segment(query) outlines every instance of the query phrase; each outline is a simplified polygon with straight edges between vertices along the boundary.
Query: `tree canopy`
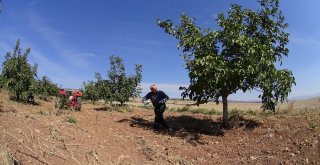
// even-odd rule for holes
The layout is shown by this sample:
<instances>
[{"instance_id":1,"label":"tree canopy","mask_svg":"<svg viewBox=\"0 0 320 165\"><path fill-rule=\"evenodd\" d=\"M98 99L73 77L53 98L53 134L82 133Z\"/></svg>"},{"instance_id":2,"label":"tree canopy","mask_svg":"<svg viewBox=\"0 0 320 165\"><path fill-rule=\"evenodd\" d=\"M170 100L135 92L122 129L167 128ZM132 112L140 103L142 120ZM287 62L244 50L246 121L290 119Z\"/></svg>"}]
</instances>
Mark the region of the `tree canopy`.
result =
<instances>
[{"instance_id":1,"label":"tree canopy","mask_svg":"<svg viewBox=\"0 0 320 165\"><path fill-rule=\"evenodd\" d=\"M142 77L142 65L136 64L135 67L135 75L129 75L131 76L126 75L125 67L123 63L123 58L113 55L109 57L110 65L110 69L107 74L108 79L103 79L100 73L96 73L96 82L90 81L84 84L84 98L92 101L93 102L100 99L104 100L105 102L109 102L111 103L115 101L119 102L122 106L126 102L131 98L139 96L141 92L140 84Z\"/></svg>"},{"instance_id":2,"label":"tree canopy","mask_svg":"<svg viewBox=\"0 0 320 165\"><path fill-rule=\"evenodd\" d=\"M56 83L55 85L48 76L42 76L41 79L39 79L37 80L35 86L36 84L36 94L38 94L40 99L47 101L49 100L50 96L56 96L59 89Z\"/></svg>"},{"instance_id":3,"label":"tree canopy","mask_svg":"<svg viewBox=\"0 0 320 165\"><path fill-rule=\"evenodd\" d=\"M13 53L9 52L6 53L4 61L2 65L2 69L0 77L0 88L5 88L9 90L9 94L11 99L21 102L27 102L34 103L34 96L39 95L42 100L48 100L50 96L55 96L58 90L57 85L52 82L48 76L43 76L40 80L37 76L37 65L31 65L28 60L28 56L31 50L30 48L27 48L23 54L20 45L20 40L17 40Z\"/></svg>"},{"instance_id":4,"label":"tree canopy","mask_svg":"<svg viewBox=\"0 0 320 165\"><path fill-rule=\"evenodd\" d=\"M226 14L220 13L217 19L218 29L212 30L208 28L202 29L195 24L195 20L184 14L180 17L181 23L175 26L171 20L158 20L158 24L167 33L179 40L178 47L182 49L185 66L189 73L190 83L189 87L181 87L183 98L188 97L198 102L198 104L213 100L218 103L221 96L223 103L223 119L225 123L228 122L228 108L227 99L230 94L235 93L241 89L244 93L248 90L257 90L263 93L259 96L262 100L264 109L269 109L274 111L278 101L282 102L287 98L293 84L295 84L295 80L291 71L287 69L278 69L281 68L283 56L288 56L289 49L285 46L289 43L289 34L285 30L288 26L282 13L279 8L279 0L259 0L261 9L256 11L248 9L236 4L232 4L230 9Z\"/></svg>"},{"instance_id":5,"label":"tree canopy","mask_svg":"<svg viewBox=\"0 0 320 165\"><path fill-rule=\"evenodd\" d=\"M14 99L18 101L23 101L23 102L27 101L28 97L28 96L33 95L33 91L31 89L33 83L34 83L36 75L37 75L37 65L32 65L28 63L28 55L32 49L28 48L27 48L24 53L20 52L22 51L20 47L20 40L17 40L13 53L9 52L6 53L5 57L5 61L3 62L2 69L2 76L4 85L9 91L10 92L14 94Z\"/></svg>"}]
</instances>

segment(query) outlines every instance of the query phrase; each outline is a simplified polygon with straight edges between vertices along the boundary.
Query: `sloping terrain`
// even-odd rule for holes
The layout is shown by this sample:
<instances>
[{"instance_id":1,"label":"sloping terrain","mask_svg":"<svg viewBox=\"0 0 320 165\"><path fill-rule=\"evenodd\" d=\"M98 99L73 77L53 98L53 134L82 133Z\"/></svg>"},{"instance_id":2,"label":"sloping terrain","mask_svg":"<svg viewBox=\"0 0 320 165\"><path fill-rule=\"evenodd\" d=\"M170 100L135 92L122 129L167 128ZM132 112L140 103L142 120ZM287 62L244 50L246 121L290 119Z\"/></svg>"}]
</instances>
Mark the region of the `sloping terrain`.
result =
<instances>
[{"instance_id":1,"label":"sloping terrain","mask_svg":"<svg viewBox=\"0 0 320 165\"><path fill-rule=\"evenodd\" d=\"M152 110L131 106L117 109L117 111L98 105L84 104L81 112L65 110L62 114L57 115L52 102L42 102L36 106L20 104L9 101L5 95L1 93L0 110L0 145L13 157L22 164L320 164L320 110L308 110L291 112L286 114L268 115L247 115L232 119L232 129L223 129L219 120L220 116L214 116L199 114L192 114L187 112L181 113L166 111L164 116L172 130L154 131L152 127L154 114Z\"/></svg>"}]
</instances>

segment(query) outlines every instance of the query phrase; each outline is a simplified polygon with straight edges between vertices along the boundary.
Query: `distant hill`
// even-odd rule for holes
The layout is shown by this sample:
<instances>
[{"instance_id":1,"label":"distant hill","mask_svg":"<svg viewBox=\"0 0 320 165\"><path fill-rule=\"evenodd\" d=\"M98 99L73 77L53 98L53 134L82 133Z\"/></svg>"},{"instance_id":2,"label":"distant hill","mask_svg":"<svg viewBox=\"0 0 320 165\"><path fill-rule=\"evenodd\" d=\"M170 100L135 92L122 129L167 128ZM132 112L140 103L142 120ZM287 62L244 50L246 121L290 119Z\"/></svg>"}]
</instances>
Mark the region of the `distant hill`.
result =
<instances>
[{"instance_id":1,"label":"distant hill","mask_svg":"<svg viewBox=\"0 0 320 165\"><path fill-rule=\"evenodd\" d=\"M310 95L305 95L297 96L289 98L289 100L304 100L318 98L320 97L320 93L316 94Z\"/></svg>"}]
</instances>

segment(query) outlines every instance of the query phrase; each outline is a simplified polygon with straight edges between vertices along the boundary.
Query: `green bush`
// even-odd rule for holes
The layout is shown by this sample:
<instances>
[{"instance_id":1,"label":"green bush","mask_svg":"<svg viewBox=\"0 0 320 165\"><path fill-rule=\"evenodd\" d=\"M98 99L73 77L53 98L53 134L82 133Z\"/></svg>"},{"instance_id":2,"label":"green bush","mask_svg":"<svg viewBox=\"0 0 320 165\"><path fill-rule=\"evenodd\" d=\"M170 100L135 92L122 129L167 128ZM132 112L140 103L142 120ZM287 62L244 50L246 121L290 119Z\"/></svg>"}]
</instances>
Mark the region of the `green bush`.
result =
<instances>
[{"instance_id":1,"label":"green bush","mask_svg":"<svg viewBox=\"0 0 320 165\"><path fill-rule=\"evenodd\" d=\"M250 110L246 111L246 113L252 115L256 115L258 113L254 110L248 109Z\"/></svg>"},{"instance_id":2,"label":"green bush","mask_svg":"<svg viewBox=\"0 0 320 165\"><path fill-rule=\"evenodd\" d=\"M195 114L199 113L202 114L217 115L221 115L221 112L218 111L214 109L209 110L211 109L198 108L196 109L192 109L191 112Z\"/></svg>"},{"instance_id":3,"label":"green bush","mask_svg":"<svg viewBox=\"0 0 320 165\"><path fill-rule=\"evenodd\" d=\"M77 122L76 118L72 116L68 116L66 121L69 123L76 124Z\"/></svg>"},{"instance_id":4,"label":"green bush","mask_svg":"<svg viewBox=\"0 0 320 165\"><path fill-rule=\"evenodd\" d=\"M231 110L229 116L230 114L230 118L238 118L243 116L244 114L244 112L236 108L235 108Z\"/></svg>"},{"instance_id":5,"label":"green bush","mask_svg":"<svg viewBox=\"0 0 320 165\"><path fill-rule=\"evenodd\" d=\"M176 111L178 112L187 112L191 110L191 108L187 106L181 108L177 108Z\"/></svg>"},{"instance_id":6,"label":"green bush","mask_svg":"<svg viewBox=\"0 0 320 165\"><path fill-rule=\"evenodd\" d=\"M202 114L215 115L219 115L223 114L221 112L214 109L213 109L197 108L193 109L189 106L187 106L180 108L181 107L175 108L170 108L169 111L178 112L190 112L194 114Z\"/></svg>"},{"instance_id":7,"label":"green bush","mask_svg":"<svg viewBox=\"0 0 320 165\"><path fill-rule=\"evenodd\" d=\"M41 79L37 80L35 86L36 84L35 91L36 89L36 94L40 96L39 97L40 99L45 101L49 101L51 96L56 96L59 89L57 85L58 84L54 84L49 77L45 76L44 75Z\"/></svg>"}]
</instances>

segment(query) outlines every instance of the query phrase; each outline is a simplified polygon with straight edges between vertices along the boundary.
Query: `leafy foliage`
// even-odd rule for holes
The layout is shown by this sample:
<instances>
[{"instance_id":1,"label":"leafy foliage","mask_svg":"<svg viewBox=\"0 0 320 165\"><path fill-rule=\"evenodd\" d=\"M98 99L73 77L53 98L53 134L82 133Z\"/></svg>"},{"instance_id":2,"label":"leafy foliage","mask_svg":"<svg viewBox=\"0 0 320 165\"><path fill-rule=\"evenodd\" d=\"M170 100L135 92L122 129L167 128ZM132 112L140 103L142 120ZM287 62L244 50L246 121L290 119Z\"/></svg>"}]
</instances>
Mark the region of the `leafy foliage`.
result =
<instances>
[{"instance_id":1,"label":"leafy foliage","mask_svg":"<svg viewBox=\"0 0 320 165\"><path fill-rule=\"evenodd\" d=\"M95 88L97 95L98 93L98 98L104 100L106 104L108 102L112 103L112 95L111 86L109 80L104 80L100 74L101 73L96 73L96 77L97 81L95 84Z\"/></svg>"},{"instance_id":2,"label":"leafy foliage","mask_svg":"<svg viewBox=\"0 0 320 165\"><path fill-rule=\"evenodd\" d=\"M5 56L5 60L3 63L2 73L1 74L3 79L4 85L9 91L10 92L14 94L14 95L13 99L17 101L27 102L29 97L34 95L34 91L32 89L32 84L34 83L37 72L37 65L32 65L28 63L28 55L30 52L30 48L27 48L25 52L22 54L20 46L20 40L18 40L14 49L13 53L9 52L7 52Z\"/></svg>"},{"instance_id":3,"label":"leafy foliage","mask_svg":"<svg viewBox=\"0 0 320 165\"><path fill-rule=\"evenodd\" d=\"M136 74L132 76L127 76L125 71L125 67L121 58L117 56L113 55L109 58L110 62L110 69L108 72L108 79L103 79L100 73L96 73L96 77L97 81L96 82L90 81L84 84L84 99L90 100L93 102L100 99L104 100L106 102L111 102L118 101L122 105L130 99L128 98L137 97L141 92L141 88L139 87L142 77L142 65L136 65L135 70Z\"/></svg>"},{"instance_id":4,"label":"leafy foliage","mask_svg":"<svg viewBox=\"0 0 320 165\"><path fill-rule=\"evenodd\" d=\"M120 102L122 106L124 102L129 101L130 96L131 97L137 97L141 93L141 89L138 86L141 81L142 77L142 65L136 65L135 67L136 75L134 76L127 76L125 72L125 68L123 62L123 60L119 57L113 55L109 58L111 67L108 73L109 80L109 84L111 87L112 91L112 95L111 100Z\"/></svg>"},{"instance_id":5,"label":"leafy foliage","mask_svg":"<svg viewBox=\"0 0 320 165\"><path fill-rule=\"evenodd\" d=\"M42 100L48 101L51 95L52 96L56 96L57 93L59 89L57 85L58 84L54 84L49 77L45 76L44 75L41 79L37 80L36 85L37 85L35 90L36 90L37 95L39 95L39 98Z\"/></svg>"},{"instance_id":6,"label":"leafy foliage","mask_svg":"<svg viewBox=\"0 0 320 165\"><path fill-rule=\"evenodd\" d=\"M44 76L40 79L37 78L37 65L32 65L28 63L28 56L30 52L30 48L26 49L24 53L21 52L20 44L20 40L17 40L13 53L7 52L5 56L5 60L2 65L2 71L0 77L0 86L8 89L10 93L11 97L10 98L20 102L25 102L34 103L34 96L39 94L40 99L44 100L48 100L49 96L55 96L58 90L57 85L52 82L48 76Z\"/></svg>"},{"instance_id":7,"label":"leafy foliage","mask_svg":"<svg viewBox=\"0 0 320 165\"><path fill-rule=\"evenodd\" d=\"M93 105L98 99L99 101L99 94L97 90L97 83L93 81L89 81L88 83L84 83L83 86L84 86L83 99L86 100L90 100L92 103Z\"/></svg>"},{"instance_id":8,"label":"leafy foliage","mask_svg":"<svg viewBox=\"0 0 320 165\"><path fill-rule=\"evenodd\" d=\"M72 116L68 116L66 120L66 122L73 124L76 124L77 123L77 119L76 118Z\"/></svg>"},{"instance_id":9,"label":"leafy foliage","mask_svg":"<svg viewBox=\"0 0 320 165\"><path fill-rule=\"evenodd\" d=\"M4 87L4 80L2 75L0 75L0 89Z\"/></svg>"},{"instance_id":10,"label":"leafy foliage","mask_svg":"<svg viewBox=\"0 0 320 165\"><path fill-rule=\"evenodd\" d=\"M167 33L179 40L178 48L182 48L186 68L189 72L190 83L189 87L181 87L183 98L188 97L198 102L198 104L213 100L218 104L220 96L222 97L224 122L228 122L228 108L227 99L230 94L235 93L239 90L246 91L255 89L263 93L259 96L262 100L264 110L265 109L275 110L275 106L278 101L283 102L291 91L291 85L296 83L291 71L286 69L279 69L282 64L282 57L287 56L289 51L286 46L289 42L288 33L284 31L287 28L288 24L284 22L284 17L279 8L279 0L262 0L257 2L262 6L260 10L255 11L241 7L240 5L232 4L230 9L225 16L223 13L218 15L217 22L220 28L216 31L209 29L202 29L194 24L195 19L191 18L184 14L180 16L181 22L179 25L175 26L171 20L162 21L158 20L158 24Z\"/></svg>"}]
</instances>

